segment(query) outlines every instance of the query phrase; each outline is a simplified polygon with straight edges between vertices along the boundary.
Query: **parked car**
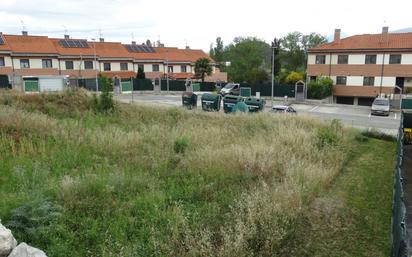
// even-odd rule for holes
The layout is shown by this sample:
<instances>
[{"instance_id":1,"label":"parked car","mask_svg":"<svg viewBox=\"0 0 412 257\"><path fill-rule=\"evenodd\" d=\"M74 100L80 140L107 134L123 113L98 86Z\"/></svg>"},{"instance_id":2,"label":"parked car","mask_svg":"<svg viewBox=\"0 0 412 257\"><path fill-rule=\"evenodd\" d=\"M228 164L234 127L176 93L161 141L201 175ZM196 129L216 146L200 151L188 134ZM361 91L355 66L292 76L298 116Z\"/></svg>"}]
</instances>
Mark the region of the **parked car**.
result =
<instances>
[{"instance_id":1,"label":"parked car","mask_svg":"<svg viewBox=\"0 0 412 257\"><path fill-rule=\"evenodd\" d=\"M390 104L389 99L385 98L382 98L378 97L373 101L371 109L371 114L374 115L384 115L389 116L390 110Z\"/></svg>"},{"instance_id":2,"label":"parked car","mask_svg":"<svg viewBox=\"0 0 412 257\"><path fill-rule=\"evenodd\" d=\"M229 83L225 85L219 92L222 96L229 95L240 95L240 84L236 83Z\"/></svg>"},{"instance_id":3,"label":"parked car","mask_svg":"<svg viewBox=\"0 0 412 257\"><path fill-rule=\"evenodd\" d=\"M296 110L294 110L291 106L283 105L276 105L272 106L272 112L279 113L284 113L297 114Z\"/></svg>"}]
</instances>

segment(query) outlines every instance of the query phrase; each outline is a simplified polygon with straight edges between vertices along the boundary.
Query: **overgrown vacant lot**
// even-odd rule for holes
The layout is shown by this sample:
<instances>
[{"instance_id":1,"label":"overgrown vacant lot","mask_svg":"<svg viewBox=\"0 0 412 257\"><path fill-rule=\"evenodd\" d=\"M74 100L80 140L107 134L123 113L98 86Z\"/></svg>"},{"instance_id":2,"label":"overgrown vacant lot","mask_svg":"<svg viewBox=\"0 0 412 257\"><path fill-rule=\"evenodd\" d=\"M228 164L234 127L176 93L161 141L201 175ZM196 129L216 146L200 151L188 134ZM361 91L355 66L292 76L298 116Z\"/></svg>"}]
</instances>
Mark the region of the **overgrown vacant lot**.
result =
<instances>
[{"instance_id":1,"label":"overgrown vacant lot","mask_svg":"<svg viewBox=\"0 0 412 257\"><path fill-rule=\"evenodd\" d=\"M229 115L143 106L118 105L115 113L97 114L91 111L91 99L81 92L70 92L59 95L21 95L4 92L0 96L0 217L3 223L11 228L19 241L25 241L44 250L50 256L275 256L384 256L388 253L392 186L392 171L395 149L395 143L364 137L358 131L343 129L339 123L324 124L309 118L268 114Z\"/></svg>"}]
</instances>

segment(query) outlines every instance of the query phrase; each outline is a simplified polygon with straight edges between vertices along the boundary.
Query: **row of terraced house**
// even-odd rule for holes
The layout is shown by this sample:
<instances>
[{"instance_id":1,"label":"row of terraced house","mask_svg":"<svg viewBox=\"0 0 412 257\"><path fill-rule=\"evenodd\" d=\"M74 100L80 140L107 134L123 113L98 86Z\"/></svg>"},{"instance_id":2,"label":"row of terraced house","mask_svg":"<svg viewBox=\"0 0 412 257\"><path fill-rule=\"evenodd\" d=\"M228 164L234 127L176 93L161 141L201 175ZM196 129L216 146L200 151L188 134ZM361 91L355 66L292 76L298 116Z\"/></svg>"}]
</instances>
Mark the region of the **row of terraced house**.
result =
<instances>
[{"instance_id":1,"label":"row of terraced house","mask_svg":"<svg viewBox=\"0 0 412 257\"><path fill-rule=\"evenodd\" d=\"M146 78L152 79L169 77L171 79L181 79L194 78L194 64L200 58L209 58L212 66L212 74L206 77L206 81L227 81L227 73L220 72L213 60L201 50L189 49L179 49L175 47L165 47L161 45L157 47L136 44L136 41L129 44L124 44L117 42L107 42L102 38L96 42L79 39L74 39L67 35L62 38L50 38L46 36L32 36L23 30L22 35L10 35L0 33L0 76L7 77L13 87L20 88L23 76L68 76L72 79L81 78L88 79L95 78L98 73L108 77L127 78L136 77L139 67L145 72Z\"/></svg>"},{"instance_id":2,"label":"row of terraced house","mask_svg":"<svg viewBox=\"0 0 412 257\"><path fill-rule=\"evenodd\" d=\"M387 27L383 27L381 33L377 34L367 34L351 36L345 38L341 38L341 29L335 29L334 38L332 42L308 50L307 81L315 80L322 76L331 77L334 83L333 88L333 98L335 103L362 105L370 105L375 97L379 95L384 94L393 98L399 97L399 92L407 93L412 90L412 33L390 33Z\"/></svg>"}]
</instances>

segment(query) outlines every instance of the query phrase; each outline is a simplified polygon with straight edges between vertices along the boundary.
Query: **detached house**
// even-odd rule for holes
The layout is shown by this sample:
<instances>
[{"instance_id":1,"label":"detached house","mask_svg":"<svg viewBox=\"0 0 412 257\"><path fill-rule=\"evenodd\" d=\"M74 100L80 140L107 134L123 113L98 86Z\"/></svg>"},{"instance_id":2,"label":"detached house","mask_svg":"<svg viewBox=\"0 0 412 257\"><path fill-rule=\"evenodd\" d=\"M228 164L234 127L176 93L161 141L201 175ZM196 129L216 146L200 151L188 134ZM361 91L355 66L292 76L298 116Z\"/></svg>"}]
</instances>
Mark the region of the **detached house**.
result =
<instances>
[{"instance_id":1,"label":"detached house","mask_svg":"<svg viewBox=\"0 0 412 257\"><path fill-rule=\"evenodd\" d=\"M170 47L154 47L143 45L139 45L134 42L130 44L124 44L117 42L106 42L101 38L98 42L71 38L67 35L62 38L50 38L46 36L30 36L26 31L21 35L9 35L0 33L0 77L7 77L13 87L19 88L23 76L49 76L68 75L71 79L82 78L88 79L95 78L98 72L108 77L126 78L135 77L139 68L143 69L147 78L153 79L158 78L185 79L194 77L194 64L200 58L209 58L213 68L213 74L205 79L209 81L227 81L227 73L221 73L212 59L201 50L181 49Z\"/></svg>"},{"instance_id":2,"label":"detached house","mask_svg":"<svg viewBox=\"0 0 412 257\"><path fill-rule=\"evenodd\" d=\"M383 27L381 34L364 34L341 38L340 29L335 29L334 41L308 50L307 76L308 80L315 80L320 76L328 76L334 81L333 92L334 102L339 103L363 105L370 105L375 97L380 94L390 95L399 93L401 91L405 92L407 87L412 87L412 33L388 33L388 27Z\"/></svg>"}]
</instances>

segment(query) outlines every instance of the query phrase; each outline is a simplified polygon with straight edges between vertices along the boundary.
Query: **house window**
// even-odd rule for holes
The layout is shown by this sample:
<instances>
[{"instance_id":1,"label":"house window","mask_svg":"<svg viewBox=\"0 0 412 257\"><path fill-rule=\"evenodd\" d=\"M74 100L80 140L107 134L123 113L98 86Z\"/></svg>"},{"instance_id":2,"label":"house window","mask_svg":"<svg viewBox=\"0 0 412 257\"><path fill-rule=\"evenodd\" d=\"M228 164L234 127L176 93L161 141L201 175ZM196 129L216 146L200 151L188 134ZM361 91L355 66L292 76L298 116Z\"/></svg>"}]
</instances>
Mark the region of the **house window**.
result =
<instances>
[{"instance_id":1,"label":"house window","mask_svg":"<svg viewBox=\"0 0 412 257\"><path fill-rule=\"evenodd\" d=\"M173 66L168 66L168 73L173 73Z\"/></svg>"},{"instance_id":2,"label":"house window","mask_svg":"<svg viewBox=\"0 0 412 257\"><path fill-rule=\"evenodd\" d=\"M128 69L128 63L120 63L120 67L121 71L127 71Z\"/></svg>"},{"instance_id":3,"label":"house window","mask_svg":"<svg viewBox=\"0 0 412 257\"><path fill-rule=\"evenodd\" d=\"M363 85L366 86L374 86L374 79L376 78L372 77L364 77L363 81Z\"/></svg>"},{"instance_id":4,"label":"house window","mask_svg":"<svg viewBox=\"0 0 412 257\"><path fill-rule=\"evenodd\" d=\"M73 61L66 61L65 64L66 70L73 70L74 68Z\"/></svg>"},{"instance_id":5,"label":"house window","mask_svg":"<svg viewBox=\"0 0 412 257\"><path fill-rule=\"evenodd\" d=\"M365 64L376 64L376 55L366 55L365 58Z\"/></svg>"},{"instance_id":6,"label":"house window","mask_svg":"<svg viewBox=\"0 0 412 257\"><path fill-rule=\"evenodd\" d=\"M93 61L84 61L84 65L85 69L93 69Z\"/></svg>"},{"instance_id":7,"label":"house window","mask_svg":"<svg viewBox=\"0 0 412 257\"><path fill-rule=\"evenodd\" d=\"M111 71L111 63L104 63L104 71Z\"/></svg>"},{"instance_id":8,"label":"house window","mask_svg":"<svg viewBox=\"0 0 412 257\"><path fill-rule=\"evenodd\" d=\"M0 57L0 67L5 66L5 62L4 57Z\"/></svg>"},{"instance_id":9,"label":"house window","mask_svg":"<svg viewBox=\"0 0 412 257\"><path fill-rule=\"evenodd\" d=\"M28 68L30 68L30 64L29 59L21 59L20 61L20 65L21 69Z\"/></svg>"},{"instance_id":10,"label":"house window","mask_svg":"<svg viewBox=\"0 0 412 257\"><path fill-rule=\"evenodd\" d=\"M181 71L182 73L186 73L187 71L187 66L186 65L182 65L181 67Z\"/></svg>"},{"instance_id":11,"label":"house window","mask_svg":"<svg viewBox=\"0 0 412 257\"><path fill-rule=\"evenodd\" d=\"M338 55L338 64L348 64L348 55Z\"/></svg>"},{"instance_id":12,"label":"house window","mask_svg":"<svg viewBox=\"0 0 412 257\"><path fill-rule=\"evenodd\" d=\"M347 77L345 76L337 76L336 79L336 85L346 85L347 81Z\"/></svg>"},{"instance_id":13,"label":"house window","mask_svg":"<svg viewBox=\"0 0 412 257\"><path fill-rule=\"evenodd\" d=\"M316 64L325 64L326 62L326 56L324 55L316 55Z\"/></svg>"},{"instance_id":14,"label":"house window","mask_svg":"<svg viewBox=\"0 0 412 257\"><path fill-rule=\"evenodd\" d=\"M140 70L144 71L144 64L138 64L138 69L142 69Z\"/></svg>"},{"instance_id":15,"label":"house window","mask_svg":"<svg viewBox=\"0 0 412 257\"><path fill-rule=\"evenodd\" d=\"M316 81L317 80L317 76L310 76L310 81Z\"/></svg>"},{"instance_id":16,"label":"house window","mask_svg":"<svg viewBox=\"0 0 412 257\"><path fill-rule=\"evenodd\" d=\"M52 60L50 59L42 59L42 68L52 68Z\"/></svg>"},{"instance_id":17,"label":"house window","mask_svg":"<svg viewBox=\"0 0 412 257\"><path fill-rule=\"evenodd\" d=\"M401 56L400 54L398 55L390 55L389 64L401 64Z\"/></svg>"},{"instance_id":18,"label":"house window","mask_svg":"<svg viewBox=\"0 0 412 257\"><path fill-rule=\"evenodd\" d=\"M157 64L153 64L152 67L152 71L155 72L159 72L159 65Z\"/></svg>"}]
</instances>

